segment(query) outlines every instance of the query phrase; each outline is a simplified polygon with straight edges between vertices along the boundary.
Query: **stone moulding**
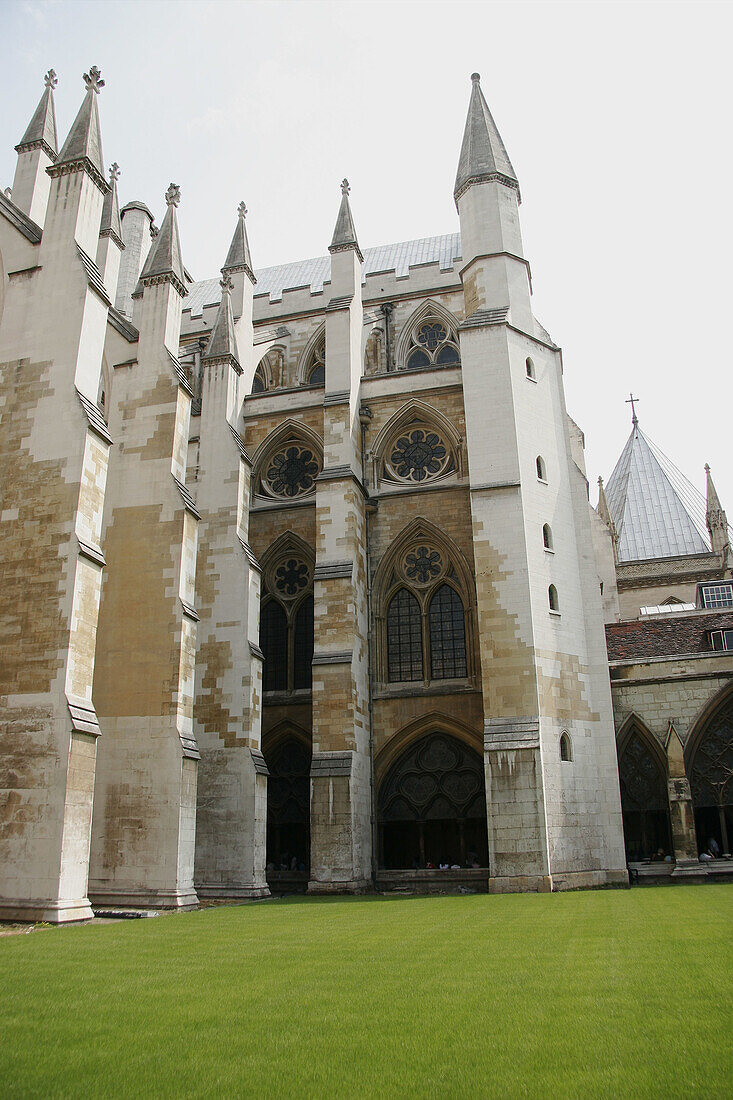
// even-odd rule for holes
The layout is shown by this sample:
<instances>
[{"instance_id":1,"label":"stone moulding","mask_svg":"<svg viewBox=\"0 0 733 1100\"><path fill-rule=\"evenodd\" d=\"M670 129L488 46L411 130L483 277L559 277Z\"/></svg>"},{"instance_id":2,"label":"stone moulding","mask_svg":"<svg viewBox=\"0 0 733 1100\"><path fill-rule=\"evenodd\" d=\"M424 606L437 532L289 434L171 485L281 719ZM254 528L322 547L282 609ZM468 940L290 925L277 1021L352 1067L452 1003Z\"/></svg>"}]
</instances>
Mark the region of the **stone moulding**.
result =
<instances>
[{"instance_id":1,"label":"stone moulding","mask_svg":"<svg viewBox=\"0 0 733 1100\"><path fill-rule=\"evenodd\" d=\"M138 341L139 337L139 330L130 322L117 310L113 307L110 307L108 313L108 321L117 332L129 343L134 343Z\"/></svg>"},{"instance_id":2,"label":"stone moulding","mask_svg":"<svg viewBox=\"0 0 733 1100\"><path fill-rule=\"evenodd\" d=\"M194 608L179 597L182 610L185 616L186 616L195 622L199 622L200 618Z\"/></svg>"},{"instance_id":3,"label":"stone moulding","mask_svg":"<svg viewBox=\"0 0 733 1100\"><path fill-rule=\"evenodd\" d=\"M200 520L201 516L190 493L184 484L173 476L173 480L179 492L185 507L196 519Z\"/></svg>"},{"instance_id":4,"label":"stone moulding","mask_svg":"<svg viewBox=\"0 0 733 1100\"><path fill-rule=\"evenodd\" d=\"M113 441L101 412L96 405L77 389L76 392L90 427L101 439L109 445L113 445Z\"/></svg>"},{"instance_id":5,"label":"stone moulding","mask_svg":"<svg viewBox=\"0 0 733 1100\"><path fill-rule=\"evenodd\" d=\"M77 535L77 540L79 547L79 553L96 564L103 567L107 564L103 554L100 548L91 544L84 542Z\"/></svg>"},{"instance_id":6,"label":"stone moulding","mask_svg":"<svg viewBox=\"0 0 733 1100\"><path fill-rule=\"evenodd\" d=\"M249 648L250 654L260 660L264 661L264 654L260 647L255 642L249 641Z\"/></svg>"},{"instance_id":7,"label":"stone moulding","mask_svg":"<svg viewBox=\"0 0 733 1100\"><path fill-rule=\"evenodd\" d=\"M345 751L321 752L313 752L310 774L311 778L345 776L350 777L352 770L353 751Z\"/></svg>"},{"instance_id":8,"label":"stone moulding","mask_svg":"<svg viewBox=\"0 0 733 1100\"><path fill-rule=\"evenodd\" d=\"M250 752L256 773L266 776L270 774L263 754L259 749L250 749Z\"/></svg>"},{"instance_id":9,"label":"stone moulding","mask_svg":"<svg viewBox=\"0 0 733 1100\"><path fill-rule=\"evenodd\" d=\"M26 215L0 190L0 213L28 240L33 244L39 244L42 238L42 229Z\"/></svg>"},{"instance_id":10,"label":"stone moulding","mask_svg":"<svg viewBox=\"0 0 733 1100\"><path fill-rule=\"evenodd\" d=\"M331 393L325 394L323 402L324 407L335 406L348 403L350 399L350 391L346 390L342 391L336 391Z\"/></svg>"},{"instance_id":11,"label":"stone moulding","mask_svg":"<svg viewBox=\"0 0 733 1100\"><path fill-rule=\"evenodd\" d=\"M100 735L101 731L93 704L89 701L67 693L66 698L71 720L73 731L90 735L96 737Z\"/></svg>"},{"instance_id":12,"label":"stone moulding","mask_svg":"<svg viewBox=\"0 0 733 1100\"><path fill-rule=\"evenodd\" d=\"M191 398L194 394L184 370L176 356L174 356L167 347L166 349L178 383Z\"/></svg>"},{"instance_id":13,"label":"stone moulding","mask_svg":"<svg viewBox=\"0 0 733 1100\"><path fill-rule=\"evenodd\" d=\"M539 717L505 717L484 720L484 750L489 752L539 748Z\"/></svg>"},{"instance_id":14,"label":"stone moulding","mask_svg":"<svg viewBox=\"0 0 733 1100\"><path fill-rule=\"evenodd\" d=\"M107 307L111 309L112 305L110 300L97 264L77 243L76 246L78 255L84 267L87 277L89 287L93 290Z\"/></svg>"},{"instance_id":15,"label":"stone moulding","mask_svg":"<svg viewBox=\"0 0 733 1100\"><path fill-rule=\"evenodd\" d=\"M179 735L184 757L197 760L201 760L201 755L197 745L196 739L192 733L185 733L179 729Z\"/></svg>"},{"instance_id":16,"label":"stone moulding","mask_svg":"<svg viewBox=\"0 0 733 1100\"><path fill-rule=\"evenodd\" d=\"M341 651L343 652L321 653L314 653L312 661L312 665L350 664L352 660L353 655L352 651Z\"/></svg>"},{"instance_id":17,"label":"stone moulding","mask_svg":"<svg viewBox=\"0 0 733 1100\"><path fill-rule=\"evenodd\" d=\"M337 579L345 578L351 579L353 572L353 562L349 561L335 562L326 562L316 565L314 572L314 581L320 580Z\"/></svg>"}]
</instances>

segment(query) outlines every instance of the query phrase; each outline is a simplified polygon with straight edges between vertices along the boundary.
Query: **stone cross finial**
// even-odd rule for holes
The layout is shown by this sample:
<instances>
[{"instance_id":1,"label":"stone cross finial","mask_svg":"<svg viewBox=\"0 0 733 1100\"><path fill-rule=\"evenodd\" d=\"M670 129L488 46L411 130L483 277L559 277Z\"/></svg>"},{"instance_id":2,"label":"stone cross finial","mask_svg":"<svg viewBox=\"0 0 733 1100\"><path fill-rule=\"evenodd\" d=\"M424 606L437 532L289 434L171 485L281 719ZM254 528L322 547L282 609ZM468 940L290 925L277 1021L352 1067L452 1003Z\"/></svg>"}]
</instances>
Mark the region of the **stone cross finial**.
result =
<instances>
[{"instance_id":1,"label":"stone cross finial","mask_svg":"<svg viewBox=\"0 0 733 1100\"><path fill-rule=\"evenodd\" d=\"M44 81L45 87L49 88L52 90L56 88L58 84L58 78L54 69L50 69L44 77Z\"/></svg>"},{"instance_id":2,"label":"stone cross finial","mask_svg":"<svg viewBox=\"0 0 733 1100\"><path fill-rule=\"evenodd\" d=\"M166 205L178 207L180 202L181 194L180 188L177 184L171 183L165 194Z\"/></svg>"},{"instance_id":3,"label":"stone cross finial","mask_svg":"<svg viewBox=\"0 0 733 1100\"><path fill-rule=\"evenodd\" d=\"M704 467L706 474L709 474L711 469L710 465L706 463Z\"/></svg>"},{"instance_id":4,"label":"stone cross finial","mask_svg":"<svg viewBox=\"0 0 733 1100\"><path fill-rule=\"evenodd\" d=\"M105 86L105 82L101 77L101 73L97 66L92 66L88 74L85 73L83 77L87 90L92 90L99 95L101 88Z\"/></svg>"},{"instance_id":5,"label":"stone cross finial","mask_svg":"<svg viewBox=\"0 0 733 1100\"><path fill-rule=\"evenodd\" d=\"M245 201L241 201L238 207L238 214L240 218L245 218L248 212L247 208L244 202Z\"/></svg>"},{"instance_id":6,"label":"stone cross finial","mask_svg":"<svg viewBox=\"0 0 733 1100\"><path fill-rule=\"evenodd\" d=\"M634 398L633 393L630 393L630 398L624 403L630 403L632 407L632 423L635 428L638 424L638 418L635 411L635 405L639 400L638 398Z\"/></svg>"},{"instance_id":7,"label":"stone cross finial","mask_svg":"<svg viewBox=\"0 0 733 1100\"><path fill-rule=\"evenodd\" d=\"M350 192L350 187L348 179L344 178L341 184L342 195L347 196Z\"/></svg>"},{"instance_id":8,"label":"stone cross finial","mask_svg":"<svg viewBox=\"0 0 733 1100\"><path fill-rule=\"evenodd\" d=\"M121 172L119 166L117 162L113 162L109 169L110 182L113 183L117 181L121 176Z\"/></svg>"},{"instance_id":9,"label":"stone cross finial","mask_svg":"<svg viewBox=\"0 0 733 1100\"><path fill-rule=\"evenodd\" d=\"M234 286L233 281L230 275L226 272L222 272L222 278L220 281L220 285L222 292L226 294L231 292Z\"/></svg>"},{"instance_id":10,"label":"stone cross finial","mask_svg":"<svg viewBox=\"0 0 733 1100\"><path fill-rule=\"evenodd\" d=\"M474 72L471 76L472 83L476 84L480 83L480 74L476 72Z\"/></svg>"},{"instance_id":11,"label":"stone cross finial","mask_svg":"<svg viewBox=\"0 0 733 1100\"><path fill-rule=\"evenodd\" d=\"M603 489L603 480L601 476L598 477L598 482L599 488Z\"/></svg>"}]
</instances>

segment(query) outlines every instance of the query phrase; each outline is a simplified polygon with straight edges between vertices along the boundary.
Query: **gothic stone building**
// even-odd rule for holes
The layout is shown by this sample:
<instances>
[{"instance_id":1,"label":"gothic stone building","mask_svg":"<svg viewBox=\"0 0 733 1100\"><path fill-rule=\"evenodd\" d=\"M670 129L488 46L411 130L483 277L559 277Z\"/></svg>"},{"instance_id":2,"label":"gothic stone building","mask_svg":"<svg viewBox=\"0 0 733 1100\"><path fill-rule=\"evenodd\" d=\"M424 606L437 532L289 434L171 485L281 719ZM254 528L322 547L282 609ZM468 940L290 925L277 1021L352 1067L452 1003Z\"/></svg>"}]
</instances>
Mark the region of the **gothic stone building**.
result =
<instances>
[{"instance_id":1,"label":"gothic stone building","mask_svg":"<svg viewBox=\"0 0 733 1100\"><path fill-rule=\"evenodd\" d=\"M171 184L160 230L141 201L118 208L117 165L105 174L98 113L99 71L91 69L81 109L58 152L53 74L18 148L16 180L0 198L0 495L2 585L0 649L0 916L61 921L89 918L92 904L187 907L203 896L256 898L295 885L313 893L395 887L543 890L626 883L627 868L604 619L620 618L623 569L613 517L589 508L580 432L566 414L560 350L532 314L530 269L521 244L518 180L474 74L455 187L461 232L361 251L345 182L328 256L255 272L242 204L220 279L194 283L183 264L176 213L180 190ZM647 664L612 662L618 714L633 715L634 736L655 758L659 791L686 766L665 748L662 714L647 715L627 692ZM684 798L672 829L692 863L695 826ZM700 565L728 577L724 551Z\"/></svg>"}]
</instances>

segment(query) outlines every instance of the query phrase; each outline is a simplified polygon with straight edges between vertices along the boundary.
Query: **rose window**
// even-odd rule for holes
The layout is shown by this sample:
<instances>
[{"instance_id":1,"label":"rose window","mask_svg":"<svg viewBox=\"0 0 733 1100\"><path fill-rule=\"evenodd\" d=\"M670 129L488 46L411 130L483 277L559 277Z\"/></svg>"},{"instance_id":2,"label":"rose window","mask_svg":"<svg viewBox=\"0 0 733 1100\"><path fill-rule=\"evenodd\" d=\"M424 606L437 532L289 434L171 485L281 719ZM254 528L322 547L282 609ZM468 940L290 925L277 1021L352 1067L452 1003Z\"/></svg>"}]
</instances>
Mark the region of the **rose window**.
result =
<instances>
[{"instance_id":1,"label":"rose window","mask_svg":"<svg viewBox=\"0 0 733 1100\"><path fill-rule=\"evenodd\" d=\"M419 546L406 555L403 564L404 573L407 578L419 584L427 584L438 576L442 570L442 560L438 551L426 546Z\"/></svg>"},{"instance_id":2,"label":"rose window","mask_svg":"<svg viewBox=\"0 0 733 1100\"><path fill-rule=\"evenodd\" d=\"M279 564L274 571L274 587L283 598L293 598L308 586L310 578L309 569L306 563L300 559L290 557Z\"/></svg>"},{"instance_id":3,"label":"rose window","mask_svg":"<svg viewBox=\"0 0 733 1100\"><path fill-rule=\"evenodd\" d=\"M320 468L319 462L313 450L304 446L292 444L273 455L267 464L263 480L264 487L273 495L291 498L303 495L313 490Z\"/></svg>"},{"instance_id":4,"label":"rose window","mask_svg":"<svg viewBox=\"0 0 733 1100\"><path fill-rule=\"evenodd\" d=\"M444 473L450 462L450 453L440 436L435 432L424 429L416 428L398 437L392 448L390 456L390 464L395 475L400 479L413 482L421 482Z\"/></svg>"}]
</instances>

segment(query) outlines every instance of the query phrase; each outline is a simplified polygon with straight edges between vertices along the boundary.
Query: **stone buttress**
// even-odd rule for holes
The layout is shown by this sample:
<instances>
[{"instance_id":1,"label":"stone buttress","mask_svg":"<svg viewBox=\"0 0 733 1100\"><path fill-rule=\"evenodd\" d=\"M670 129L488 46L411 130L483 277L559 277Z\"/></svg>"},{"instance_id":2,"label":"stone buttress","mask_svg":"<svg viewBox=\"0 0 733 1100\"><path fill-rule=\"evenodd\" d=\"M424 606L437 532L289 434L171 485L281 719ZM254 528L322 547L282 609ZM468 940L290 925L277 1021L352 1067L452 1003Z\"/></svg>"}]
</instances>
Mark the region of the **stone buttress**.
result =
<instances>
[{"instance_id":1,"label":"stone buttress","mask_svg":"<svg viewBox=\"0 0 733 1100\"><path fill-rule=\"evenodd\" d=\"M366 570L365 545L365 496L361 481L358 405L362 355L362 327L361 254L356 238L348 197L348 183L343 181L341 206L331 246L331 297L326 309L326 351L324 413L324 465L316 487L316 562L314 578L313 749L311 776L311 873L309 892L362 891L370 884L371 853Z\"/></svg>"},{"instance_id":2,"label":"stone buttress","mask_svg":"<svg viewBox=\"0 0 733 1100\"><path fill-rule=\"evenodd\" d=\"M460 329L483 693L490 878L490 890L550 889L626 880L610 693L604 665L601 602L592 557L585 479L571 457L560 352L532 315L530 272L521 247L518 180L475 76L455 187L461 230L466 318Z\"/></svg>"},{"instance_id":3,"label":"stone buttress","mask_svg":"<svg viewBox=\"0 0 733 1100\"><path fill-rule=\"evenodd\" d=\"M186 907L197 903L193 882L198 749L193 734L194 673L197 617L194 608L198 512L185 486L185 469L192 393L177 358L185 283L176 217L179 189L172 184L165 197L169 208L142 272L136 293L137 358L115 367L110 406L110 427L116 441L105 510L103 543L109 567L103 588L94 693L104 737L104 748L99 757L93 824L90 894L97 903Z\"/></svg>"},{"instance_id":4,"label":"stone buttress","mask_svg":"<svg viewBox=\"0 0 733 1100\"><path fill-rule=\"evenodd\" d=\"M260 568L248 545L251 464L235 425L239 409L238 384L242 370L232 307L233 275L242 276L239 327L244 362L249 368L252 357L252 293L254 281L246 238L242 205L234 242L222 274L222 299L202 364L200 435L196 501L201 514L197 574L198 648L196 674L195 730L201 757L199 766L195 874L196 891L203 896L261 897L270 895L265 878L267 795L267 771L260 747L262 683L262 661L259 643ZM242 247L233 255L234 247L241 238Z\"/></svg>"},{"instance_id":5,"label":"stone buttress","mask_svg":"<svg viewBox=\"0 0 733 1100\"><path fill-rule=\"evenodd\" d=\"M87 890L98 724L91 700L103 559L100 544L110 437L97 403L110 298L94 261L107 187L104 177L97 100L102 81L95 67L85 77L87 93L59 156L55 157L54 72L46 77L46 92L20 146L13 201L0 198L0 281L8 280L4 309L0 289L0 506L1 510L0 569L3 579L0 646L0 917L59 922L92 917Z\"/></svg>"}]
</instances>

